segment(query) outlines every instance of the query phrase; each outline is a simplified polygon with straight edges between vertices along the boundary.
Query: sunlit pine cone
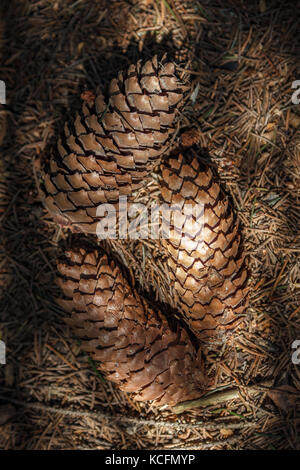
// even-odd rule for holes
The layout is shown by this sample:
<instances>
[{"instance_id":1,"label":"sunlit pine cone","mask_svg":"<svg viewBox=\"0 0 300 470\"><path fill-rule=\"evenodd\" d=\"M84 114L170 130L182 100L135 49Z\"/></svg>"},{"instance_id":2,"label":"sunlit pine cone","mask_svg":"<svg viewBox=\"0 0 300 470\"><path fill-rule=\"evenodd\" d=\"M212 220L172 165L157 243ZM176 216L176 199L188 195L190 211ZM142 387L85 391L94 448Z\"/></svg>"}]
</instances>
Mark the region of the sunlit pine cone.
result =
<instances>
[{"instance_id":1,"label":"sunlit pine cone","mask_svg":"<svg viewBox=\"0 0 300 470\"><path fill-rule=\"evenodd\" d=\"M166 252L172 287L177 295L177 308L181 310L189 326L199 339L215 339L223 337L225 330L234 328L240 320L247 307L247 298L248 290L247 283L248 273L241 244L241 238L238 222L235 218L228 201L217 180L208 166L199 162L196 152L191 149L176 157L170 158L162 164L161 193L163 202L176 208L171 221L169 239L167 228L168 216L163 218L163 226L166 238L161 240ZM189 204L197 220L186 212Z\"/></svg>"}]
</instances>

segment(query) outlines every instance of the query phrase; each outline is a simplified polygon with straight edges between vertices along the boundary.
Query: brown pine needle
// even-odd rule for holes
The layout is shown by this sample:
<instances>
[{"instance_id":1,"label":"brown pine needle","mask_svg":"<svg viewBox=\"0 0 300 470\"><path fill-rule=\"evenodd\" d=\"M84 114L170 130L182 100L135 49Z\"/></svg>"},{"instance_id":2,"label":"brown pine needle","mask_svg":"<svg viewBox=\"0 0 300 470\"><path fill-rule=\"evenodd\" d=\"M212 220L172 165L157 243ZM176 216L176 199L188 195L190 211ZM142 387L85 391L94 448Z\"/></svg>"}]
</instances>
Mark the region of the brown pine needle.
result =
<instances>
[{"instance_id":1,"label":"brown pine needle","mask_svg":"<svg viewBox=\"0 0 300 470\"><path fill-rule=\"evenodd\" d=\"M272 300L272 298L273 294L277 287L281 279L283 273L286 268L287 264L288 264L289 260L290 259L286 258L278 276L273 286L269 295L271 300Z\"/></svg>"},{"instance_id":2,"label":"brown pine needle","mask_svg":"<svg viewBox=\"0 0 300 470\"><path fill-rule=\"evenodd\" d=\"M76 371L78 370L75 366L68 361L65 357L54 348L50 345L46 343L46 345L45 345L48 349L54 353L64 362L72 369Z\"/></svg>"}]
</instances>

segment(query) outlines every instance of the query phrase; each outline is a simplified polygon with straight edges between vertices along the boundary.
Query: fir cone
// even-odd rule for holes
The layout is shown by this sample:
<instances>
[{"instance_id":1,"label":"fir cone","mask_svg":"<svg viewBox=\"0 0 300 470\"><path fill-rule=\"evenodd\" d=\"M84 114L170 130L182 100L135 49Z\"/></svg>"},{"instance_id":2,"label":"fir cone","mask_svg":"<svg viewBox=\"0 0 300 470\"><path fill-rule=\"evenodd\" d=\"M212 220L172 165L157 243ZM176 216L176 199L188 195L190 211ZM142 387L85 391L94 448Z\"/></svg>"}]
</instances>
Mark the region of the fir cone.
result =
<instances>
[{"instance_id":1,"label":"fir cone","mask_svg":"<svg viewBox=\"0 0 300 470\"><path fill-rule=\"evenodd\" d=\"M161 241L167 254L170 277L178 299L178 306L192 331L201 339L216 340L223 337L225 330L235 328L247 306L247 297L248 289L246 285L248 274L241 245L241 236L239 232L239 223L235 219L228 200L209 167L199 162L196 154L193 150L185 151L185 156L173 157L162 164L161 193L164 202L176 209L170 221L170 231L168 235L167 227L168 217L164 216L162 224L166 238Z\"/></svg>"},{"instance_id":2,"label":"fir cone","mask_svg":"<svg viewBox=\"0 0 300 470\"><path fill-rule=\"evenodd\" d=\"M171 404L198 397L206 383L206 379L201 371L198 356L184 328L178 325L171 327L166 319L162 314L151 309L128 284L120 270L113 261L109 262L106 256L102 256L96 251L86 251L82 249L67 252L62 261L58 262L58 270L60 274L57 281L65 296L59 303L71 315L66 320L78 337L82 339L81 348L91 354L95 361L99 361L99 368L104 374L107 380L113 381L121 390L134 393L134 399L140 401L155 400L155 405Z\"/></svg>"},{"instance_id":3,"label":"fir cone","mask_svg":"<svg viewBox=\"0 0 300 470\"><path fill-rule=\"evenodd\" d=\"M90 93L73 120L65 123L64 130L53 150L44 178L45 196L45 203L49 211L56 220L63 225L71 225L76 230L95 234L99 218L96 212L99 205L106 203L116 204L121 196L130 196L134 190L142 186L149 172L168 149L174 132L178 110L182 105L189 86L183 84L176 76L174 64L163 60L160 64L155 56L143 65L139 62L135 65L131 65L125 73L119 73L118 78L111 81L107 98L101 94L95 97Z\"/></svg>"}]
</instances>

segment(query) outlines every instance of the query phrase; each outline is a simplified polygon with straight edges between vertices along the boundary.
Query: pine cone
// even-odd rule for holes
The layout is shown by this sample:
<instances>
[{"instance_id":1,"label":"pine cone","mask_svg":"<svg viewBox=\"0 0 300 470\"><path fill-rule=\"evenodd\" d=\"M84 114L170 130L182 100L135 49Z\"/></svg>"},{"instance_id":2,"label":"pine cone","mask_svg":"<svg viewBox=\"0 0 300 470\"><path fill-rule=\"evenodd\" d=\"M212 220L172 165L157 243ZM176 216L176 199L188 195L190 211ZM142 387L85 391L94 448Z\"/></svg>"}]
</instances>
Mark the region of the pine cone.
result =
<instances>
[{"instance_id":1,"label":"pine cone","mask_svg":"<svg viewBox=\"0 0 300 470\"><path fill-rule=\"evenodd\" d=\"M96 214L98 205L106 202L116 204L121 195L130 196L134 190L142 186L149 172L169 148L171 139L175 131L175 126L178 110L182 105L189 87L180 82L175 73L174 63L158 63L157 56L143 64L139 63L130 66L126 73L119 73L118 78L111 81L107 99L101 94L93 99L91 94L84 98L82 108L76 115L74 120L66 124L50 159L44 180L46 197L45 203L49 211L59 223L72 226L84 232L95 233L99 218Z\"/></svg>"},{"instance_id":2,"label":"pine cone","mask_svg":"<svg viewBox=\"0 0 300 470\"><path fill-rule=\"evenodd\" d=\"M82 349L92 354L94 360L100 362L99 368L105 375L107 379L115 382L121 390L134 393L134 398L140 401L155 400L156 405L166 404L171 405L181 401L198 397L206 382L200 367L196 352L185 330L178 325L172 328L162 314L151 309L127 283L120 270L113 262L109 262L106 256L101 257L97 251L86 251L81 248L80 250L67 252L65 258L57 264L60 275L57 281L66 298L58 300L59 304L72 315L66 320L77 336L83 339L81 345Z\"/></svg>"},{"instance_id":3,"label":"pine cone","mask_svg":"<svg viewBox=\"0 0 300 470\"><path fill-rule=\"evenodd\" d=\"M168 219L165 215L162 224L166 238L161 241L167 253L170 277L178 297L178 306L193 332L201 339L222 337L225 330L236 326L247 306L247 297L248 289L246 285L248 274L240 243L239 224L236 220L225 196L209 167L198 162L194 150L185 151L185 158L181 155L177 158L171 158L162 164L161 192L163 201L169 205L176 207L170 226L170 235L168 239L167 225ZM185 214L188 208L193 208L194 218L190 212Z\"/></svg>"}]
</instances>

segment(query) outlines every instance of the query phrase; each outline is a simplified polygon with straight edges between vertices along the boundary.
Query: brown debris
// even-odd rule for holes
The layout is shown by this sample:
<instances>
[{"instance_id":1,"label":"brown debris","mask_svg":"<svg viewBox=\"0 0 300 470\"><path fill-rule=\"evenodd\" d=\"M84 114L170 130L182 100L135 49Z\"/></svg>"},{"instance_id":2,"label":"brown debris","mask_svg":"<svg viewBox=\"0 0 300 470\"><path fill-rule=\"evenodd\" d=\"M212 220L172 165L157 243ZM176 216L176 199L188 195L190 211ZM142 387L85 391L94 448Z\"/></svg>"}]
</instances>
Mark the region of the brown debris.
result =
<instances>
[{"instance_id":1,"label":"brown debris","mask_svg":"<svg viewBox=\"0 0 300 470\"><path fill-rule=\"evenodd\" d=\"M83 101L87 102L87 104L91 107L93 106L95 102L96 96L91 90L86 90L88 91L84 91L80 96Z\"/></svg>"},{"instance_id":2,"label":"brown debris","mask_svg":"<svg viewBox=\"0 0 300 470\"><path fill-rule=\"evenodd\" d=\"M293 387L289 385L282 385L272 389L268 390L268 395L278 408L282 409L283 411L287 412L295 408L296 404L296 401L299 396L299 392Z\"/></svg>"},{"instance_id":3,"label":"brown debris","mask_svg":"<svg viewBox=\"0 0 300 470\"><path fill-rule=\"evenodd\" d=\"M0 405L0 426L3 425L9 420L16 414L16 410L14 406L10 404L5 404L7 405Z\"/></svg>"},{"instance_id":4,"label":"brown debris","mask_svg":"<svg viewBox=\"0 0 300 470\"><path fill-rule=\"evenodd\" d=\"M180 137L180 142L183 147L190 147L195 144L199 143L201 138L201 132L199 129L193 128L184 132Z\"/></svg>"}]
</instances>

